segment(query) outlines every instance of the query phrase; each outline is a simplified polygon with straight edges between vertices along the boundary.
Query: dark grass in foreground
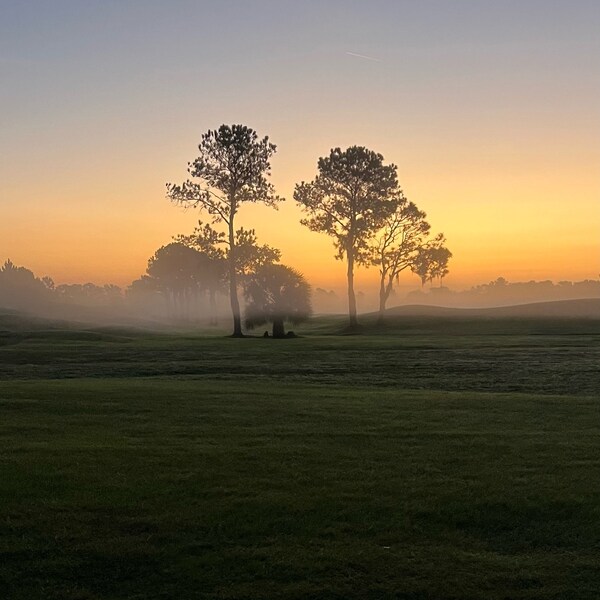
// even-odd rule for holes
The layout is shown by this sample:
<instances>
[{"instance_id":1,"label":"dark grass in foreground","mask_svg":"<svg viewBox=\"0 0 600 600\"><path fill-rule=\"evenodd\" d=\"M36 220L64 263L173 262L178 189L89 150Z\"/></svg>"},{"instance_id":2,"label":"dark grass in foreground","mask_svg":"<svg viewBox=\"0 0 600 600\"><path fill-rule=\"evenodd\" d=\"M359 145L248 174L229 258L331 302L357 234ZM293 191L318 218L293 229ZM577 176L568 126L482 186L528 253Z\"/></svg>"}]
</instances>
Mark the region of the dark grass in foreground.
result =
<instances>
[{"instance_id":1,"label":"dark grass in foreground","mask_svg":"<svg viewBox=\"0 0 600 600\"><path fill-rule=\"evenodd\" d=\"M111 379L0 383L1 430L0 495L0 582L3 598L429 598L597 598L600 581L600 412L595 398L425 392L277 383L184 381Z\"/></svg>"},{"instance_id":2,"label":"dark grass in foreground","mask_svg":"<svg viewBox=\"0 0 600 600\"><path fill-rule=\"evenodd\" d=\"M0 599L91 600L165 598L291 598L532 599L597 598L600 587L600 320L464 320L413 318L395 320L385 331L367 323L366 336L330 336L334 320L315 320L296 340L202 338L197 335L159 335L123 330L84 330L64 326L7 327L0 334L0 549Z\"/></svg>"}]
</instances>

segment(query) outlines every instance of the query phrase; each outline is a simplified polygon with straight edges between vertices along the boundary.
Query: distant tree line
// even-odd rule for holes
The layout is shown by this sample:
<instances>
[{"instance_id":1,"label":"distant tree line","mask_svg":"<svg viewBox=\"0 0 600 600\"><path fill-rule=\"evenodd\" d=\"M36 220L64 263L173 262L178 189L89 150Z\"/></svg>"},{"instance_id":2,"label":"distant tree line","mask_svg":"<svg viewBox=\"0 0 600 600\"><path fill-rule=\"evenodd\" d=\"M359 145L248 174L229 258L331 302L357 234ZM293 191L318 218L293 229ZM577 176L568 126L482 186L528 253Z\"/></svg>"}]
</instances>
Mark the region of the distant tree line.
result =
<instances>
[{"instance_id":1,"label":"distant tree line","mask_svg":"<svg viewBox=\"0 0 600 600\"><path fill-rule=\"evenodd\" d=\"M549 280L520 282L511 282L500 276L495 280L485 284L477 285L463 291L453 291L445 287L433 288L426 293L422 291L412 291L406 298L406 303L452 305L470 307L493 306L542 301L563 300L600 297L600 280L565 281L553 282Z\"/></svg>"},{"instance_id":2,"label":"distant tree line","mask_svg":"<svg viewBox=\"0 0 600 600\"><path fill-rule=\"evenodd\" d=\"M112 284L96 285L92 283L56 285L50 277L38 277L30 270L7 259L0 267L0 308L34 312L45 315L75 318L87 315L93 317L96 311L109 310L111 315L154 317L188 323L202 321L215 325L218 319L217 302L228 296L225 270L217 255L214 262L207 261L200 250L192 249L176 241L157 250L149 259L146 273L124 289ZM310 288L302 276L290 268L280 264L275 248L258 244L253 232L247 236L256 249L248 254L255 255L246 264L240 286L245 305L244 312L247 326L255 328L270 322L277 335L281 335L281 322L300 323L310 314L311 298ZM503 277L459 292L435 285L411 292L403 298L396 295L396 301L406 304L430 304L472 307L582 298L600 298L600 280L510 282ZM342 302L334 291L317 288L314 292L314 301L320 311L338 313ZM357 292L357 298L369 299L361 292ZM78 310L82 308L89 310L82 315ZM264 262L269 255L273 259Z\"/></svg>"},{"instance_id":3,"label":"distant tree line","mask_svg":"<svg viewBox=\"0 0 600 600\"><path fill-rule=\"evenodd\" d=\"M22 266L16 265L8 258L0 267L0 307L34 311L42 309L54 304L71 304L95 306L106 305L112 305L123 301L123 291L118 286L110 284L99 286L92 283L80 284L66 284L56 285L50 277L38 277L30 270Z\"/></svg>"}]
</instances>

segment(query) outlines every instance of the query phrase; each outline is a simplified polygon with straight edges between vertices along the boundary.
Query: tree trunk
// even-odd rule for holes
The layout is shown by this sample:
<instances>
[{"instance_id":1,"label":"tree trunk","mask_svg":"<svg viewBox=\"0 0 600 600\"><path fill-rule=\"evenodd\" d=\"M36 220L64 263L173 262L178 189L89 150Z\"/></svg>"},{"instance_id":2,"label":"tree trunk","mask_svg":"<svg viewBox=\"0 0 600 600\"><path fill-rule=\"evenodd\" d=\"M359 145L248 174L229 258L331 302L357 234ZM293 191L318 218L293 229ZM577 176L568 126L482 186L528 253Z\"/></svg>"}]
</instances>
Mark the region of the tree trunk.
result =
<instances>
[{"instance_id":1,"label":"tree trunk","mask_svg":"<svg viewBox=\"0 0 600 600\"><path fill-rule=\"evenodd\" d=\"M283 319L274 319L273 322L273 327L272 334L274 338L284 338L285 336L284 324Z\"/></svg>"},{"instance_id":2,"label":"tree trunk","mask_svg":"<svg viewBox=\"0 0 600 600\"><path fill-rule=\"evenodd\" d=\"M190 303L190 298L191 294L189 289L185 288L182 293L183 297L183 306L184 320L188 322L191 320L190 307L191 301Z\"/></svg>"},{"instance_id":3,"label":"tree trunk","mask_svg":"<svg viewBox=\"0 0 600 600\"><path fill-rule=\"evenodd\" d=\"M354 290L354 249L350 246L347 251L347 263L348 261L347 269L348 291L349 313L349 324L351 329L356 329L358 326L357 315L356 300Z\"/></svg>"},{"instance_id":4,"label":"tree trunk","mask_svg":"<svg viewBox=\"0 0 600 600\"><path fill-rule=\"evenodd\" d=\"M239 301L237 293L237 278L235 258L235 237L233 225L233 216L229 222L229 281L230 301L233 319L233 324L234 328L232 337L243 337L241 322L241 314Z\"/></svg>"},{"instance_id":5,"label":"tree trunk","mask_svg":"<svg viewBox=\"0 0 600 600\"><path fill-rule=\"evenodd\" d=\"M380 282L379 301L379 306L378 323L381 324L384 322L384 316L386 307L386 303L389 293L387 293L385 282L385 275L382 273Z\"/></svg>"},{"instance_id":6,"label":"tree trunk","mask_svg":"<svg viewBox=\"0 0 600 600\"><path fill-rule=\"evenodd\" d=\"M181 290L177 289L174 292L174 309L176 321L181 319L181 304L180 291Z\"/></svg>"},{"instance_id":7,"label":"tree trunk","mask_svg":"<svg viewBox=\"0 0 600 600\"><path fill-rule=\"evenodd\" d=\"M166 301L167 307L167 314L168 318L172 318L173 316L173 304L171 292L168 288L162 292Z\"/></svg>"},{"instance_id":8,"label":"tree trunk","mask_svg":"<svg viewBox=\"0 0 600 600\"><path fill-rule=\"evenodd\" d=\"M211 325L218 325L217 312L217 308L215 294L215 289L209 289L209 300L210 322Z\"/></svg>"}]
</instances>

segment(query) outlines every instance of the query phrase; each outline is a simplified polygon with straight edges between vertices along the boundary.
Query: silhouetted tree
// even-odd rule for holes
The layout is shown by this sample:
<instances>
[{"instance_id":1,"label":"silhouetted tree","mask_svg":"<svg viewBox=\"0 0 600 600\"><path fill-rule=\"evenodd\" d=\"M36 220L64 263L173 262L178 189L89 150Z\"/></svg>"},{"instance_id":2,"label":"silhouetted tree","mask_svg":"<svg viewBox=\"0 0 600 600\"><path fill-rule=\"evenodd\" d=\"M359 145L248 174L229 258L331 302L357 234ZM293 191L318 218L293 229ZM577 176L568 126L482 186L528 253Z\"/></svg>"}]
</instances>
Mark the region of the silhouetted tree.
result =
<instances>
[{"instance_id":1,"label":"silhouetted tree","mask_svg":"<svg viewBox=\"0 0 600 600\"><path fill-rule=\"evenodd\" d=\"M163 316L164 312L165 294L157 280L145 274L133 281L128 287L126 291L126 295L129 302L134 308L136 312L150 315L154 314Z\"/></svg>"},{"instance_id":2,"label":"silhouetted tree","mask_svg":"<svg viewBox=\"0 0 600 600\"><path fill-rule=\"evenodd\" d=\"M428 248L421 248L415 257L411 266L411 271L419 277L421 282L421 286L423 287L429 278L430 265L429 252Z\"/></svg>"},{"instance_id":3,"label":"silhouetted tree","mask_svg":"<svg viewBox=\"0 0 600 600\"><path fill-rule=\"evenodd\" d=\"M48 301L52 291L46 282L36 277L32 271L24 267L17 266L8 258L0 268L0 307L22 309L37 308Z\"/></svg>"},{"instance_id":4,"label":"silhouetted tree","mask_svg":"<svg viewBox=\"0 0 600 600\"><path fill-rule=\"evenodd\" d=\"M107 284L102 286L90 282L83 284L62 284L54 287L54 297L60 302L74 305L97 306L114 305L122 302L122 293L121 288L113 284Z\"/></svg>"},{"instance_id":5,"label":"silhouetted tree","mask_svg":"<svg viewBox=\"0 0 600 600\"><path fill-rule=\"evenodd\" d=\"M328 157L320 158L318 162L318 174L312 182L296 184L294 198L309 216L300 222L312 230L326 233L333 237L338 259L346 258L347 264L348 299L350 328L357 328L357 312L354 288L354 269L356 264L366 264L370 261L369 241L380 229L385 221L396 209L399 192L395 165L383 165L383 156L363 147L353 146L343 151L339 148L332 149Z\"/></svg>"},{"instance_id":6,"label":"silhouetted tree","mask_svg":"<svg viewBox=\"0 0 600 600\"><path fill-rule=\"evenodd\" d=\"M50 277L49 276L45 276L41 278L41 280L44 284L47 290L52 291L55 289L55 284L54 280Z\"/></svg>"},{"instance_id":7,"label":"silhouetted tree","mask_svg":"<svg viewBox=\"0 0 600 600\"><path fill-rule=\"evenodd\" d=\"M441 287L443 284L443 280L449 272L448 264L452 255L451 250L441 245L432 248L430 253L432 265L430 272L430 277L432 280L438 278Z\"/></svg>"},{"instance_id":8,"label":"silhouetted tree","mask_svg":"<svg viewBox=\"0 0 600 600\"><path fill-rule=\"evenodd\" d=\"M266 323L272 323L273 327L272 331L273 337L280 338L285 337L284 323L288 321L294 324L298 324L308 319L312 312L310 298L311 290L309 285L303 276L292 268L279 264L266 264L259 267L246 278L244 289L244 294L247 301L245 313L246 326L251 329Z\"/></svg>"},{"instance_id":9,"label":"silhouetted tree","mask_svg":"<svg viewBox=\"0 0 600 600\"><path fill-rule=\"evenodd\" d=\"M203 261L201 280L202 287L208 293L210 316L210 323L215 326L218 322L216 296L220 293L224 292L227 279L227 269L226 261L221 258L207 256L208 260Z\"/></svg>"},{"instance_id":10,"label":"silhouetted tree","mask_svg":"<svg viewBox=\"0 0 600 600\"><path fill-rule=\"evenodd\" d=\"M277 147L266 137L260 140L254 130L242 125L222 126L217 130L210 130L202 136L199 146L200 155L187 167L191 176L200 179L200 184L188 180L181 185L167 184L168 196L174 202L199 208L208 212L212 217L214 223L223 223L227 228L229 291L234 326L233 337L242 337L240 306L237 291L237 280L235 218L242 203L250 202L261 202L274 207L281 199L274 194L274 189L267 179L270 174L270 160Z\"/></svg>"},{"instance_id":11,"label":"silhouetted tree","mask_svg":"<svg viewBox=\"0 0 600 600\"><path fill-rule=\"evenodd\" d=\"M199 221L198 225L190 235L181 234L174 237L176 241L197 250L207 256L209 260L205 267L204 286L209 295L210 319L211 324L217 324L217 312L216 295L224 291L228 280L227 253L221 245L226 245L226 234L218 231L209 224Z\"/></svg>"},{"instance_id":12,"label":"silhouetted tree","mask_svg":"<svg viewBox=\"0 0 600 600\"><path fill-rule=\"evenodd\" d=\"M281 255L281 251L266 244L259 244L254 229L246 230L241 228L236 231L236 264L237 272L245 277L263 266L279 262Z\"/></svg>"},{"instance_id":13,"label":"silhouetted tree","mask_svg":"<svg viewBox=\"0 0 600 600\"><path fill-rule=\"evenodd\" d=\"M437 278L442 284L443 278L449 273L448 263L453 254L444 246L445 239L441 233L429 244L419 249L411 266L411 270L420 277L422 285Z\"/></svg>"},{"instance_id":14,"label":"silhouetted tree","mask_svg":"<svg viewBox=\"0 0 600 600\"><path fill-rule=\"evenodd\" d=\"M158 249L148 262L147 275L157 283L157 287L164 293L168 303L175 311L180 316L189 309L189 302L191 297L196 295L201 287L201 278L204 266L208 262L208 258L196 250L180 243L170 243Z\"/></svg>"},{"instance_id":15,"label":"silhouetted tree","mask_svg":"<svg viewBox=\"0 0 600 600\"><path fill-rule=\"evenodd\" d=\"M196 249L210 258L210 263L207 267L208 278L204 285L208 289L212 313L216 315L215 294L221 291L224 283L228 282L228 269L224 267L228 263L230 250L226 234L218 231L209 224L200 222L191 235L178 235L175 239L189 247ZM265 244L259 246L254 230L239 228L235 233L235 258L236 272L241 278L241 284L247 275L263 265L278 262L281 254L279 250Z\"/></svg>"},{"instance_id":16,"label":"silhouetted tree","mask_svg":"<svg viewBox=\"0 0 600 600\"><path fill-rule=\"evenodd\" d=\"M135 295L138 294L157 294L161 292L161 287L158 280L144 273L140 278L133 281L127 289L127 293Z\"/></svg>"},{"instance_id":17,"label":"silhouetted tree","mask_svg":"<svg viewBox=\"0 0 600 600\"><path fill-rule=\"evenodd\" d=\"M414 203L408 201L403 195L399 195L396 210L386 219L385 224L378 237L371 247L371 264L378 266L380 277L379 302L379 322L383 321L387 302L393 290L394 282L398 282L400 273L413 265L419 251L425 247L427 236L430 230L430 224L425 220L426 215L423 211L419 210Z\"/></svg>"},{"instance_id":18,"label":"silhouetted tree","mask_svg":"<svg viewBox=\"0 0 600 600\"><path fill-rule=\"evenodd\" d=\"M280 261L281 252L277 249L265 244L259 245L254 229L247 230L242 227L235 231L235 249L236 273L243 275L264 264L273 263ZM209 224L200 222L191 235L179 235L174 238L177 242L198 250L206 254L212 258L229 260L229 253L230 249L226 234L217 230Z\"/></svg>"}]
</instances>

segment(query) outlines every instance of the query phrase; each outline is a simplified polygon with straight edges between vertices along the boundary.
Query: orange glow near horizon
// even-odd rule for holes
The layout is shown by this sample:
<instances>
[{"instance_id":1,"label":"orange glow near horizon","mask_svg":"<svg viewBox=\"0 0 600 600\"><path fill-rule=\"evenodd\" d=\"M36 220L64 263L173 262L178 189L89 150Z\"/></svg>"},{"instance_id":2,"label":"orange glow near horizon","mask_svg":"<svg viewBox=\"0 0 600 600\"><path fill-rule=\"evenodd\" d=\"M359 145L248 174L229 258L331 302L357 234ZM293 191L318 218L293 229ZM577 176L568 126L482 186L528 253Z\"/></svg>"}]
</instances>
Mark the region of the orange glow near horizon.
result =
<instances>
[{"instance_id":1,"label":"orange glow near horizon","mask_svg":"<svg viewBox=\"0 0 600 600\"><path fill-rule=\"evenodd\" d=\"M536 166L533 161L506 169L495 168L492 160L474 169L467 157L431 168L434 176L413 156L416 167L405 166L388 151L385 157L401 164L400 179L407 196L427 212L434 232L443 231L454 255L446 284L457 290L502 276L513 282L534 279L575 280L598 277L600 214L596 204L600 189L597 172L582 164ZM147 260L158 247L169 242L174 234L191 232L198 219L207 218L198 211L172 205L164 198L164 182L185 179L185 161L176 166L170 159L169 170L146 179L132 163L128 188L116 179L99 184L78 173L69 174L70 187L59 180L47 187L42 180L29 185L26 194L17 186L4 192L20 200L3 209L4 217L0 226L0 257L32 269L38 276L49 275L59 282L115 283L124 287L144 272ZM285 147L282 143L274 165L274 181L280 194L287 198L277 211L258 205L242 207L237 224L256 229L260 241L282 249L284 262L301 270L316 287L343 289L345 267L333 258L333 247L329 237L309 231L298 222L302 214L292 199L294 182L314 177L317 155L309 166L291 161L285 171ZM358 269L358 287L373 286L377 276L375 269ZM418 287L418 278L406 273L403 284Z\"/></svg>"}]
</instances>

